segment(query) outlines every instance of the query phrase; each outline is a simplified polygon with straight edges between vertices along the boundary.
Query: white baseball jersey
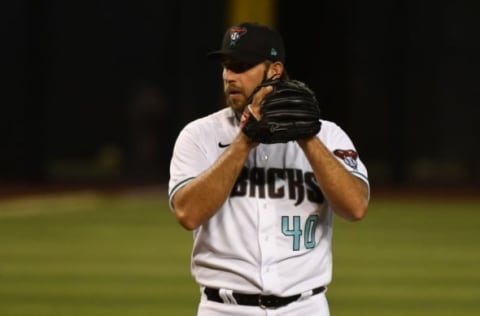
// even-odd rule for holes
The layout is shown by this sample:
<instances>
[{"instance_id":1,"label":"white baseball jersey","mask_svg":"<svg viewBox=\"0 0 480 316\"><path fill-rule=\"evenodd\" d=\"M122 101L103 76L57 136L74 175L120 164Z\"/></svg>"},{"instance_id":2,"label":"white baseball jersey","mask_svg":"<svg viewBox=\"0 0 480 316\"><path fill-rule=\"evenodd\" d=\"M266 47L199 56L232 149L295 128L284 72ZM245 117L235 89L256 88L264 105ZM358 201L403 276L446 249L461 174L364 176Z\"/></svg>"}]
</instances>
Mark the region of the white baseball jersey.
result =
<instances>
[{"instance_id":1,"label":"white baseball jersey","mask_svg":"<svg viewBox=\"0 0 480 316\"><path fill-rule=\"evenodd\" d=\"M251 151L242 171L229 197L214 216L194 231L191 272L197 283L203 286L230 289L238 292L272 294L280 296L294 295L330 283L332 276L332 256L331 247L333 212L323 197L306 156L295 141L282 144L261 144ZM171 201L176 191L207 169L214 163L239 132L239 122L230 108L225 108L212 114L189 123L180 133L176 141L171 162L169 188L170 207L174 210ZM367 170L359 158L352 142L345 132L333 122L323 120L318 136L345 167L354 175L368 183Z\"/></svg>"}]
</instances>

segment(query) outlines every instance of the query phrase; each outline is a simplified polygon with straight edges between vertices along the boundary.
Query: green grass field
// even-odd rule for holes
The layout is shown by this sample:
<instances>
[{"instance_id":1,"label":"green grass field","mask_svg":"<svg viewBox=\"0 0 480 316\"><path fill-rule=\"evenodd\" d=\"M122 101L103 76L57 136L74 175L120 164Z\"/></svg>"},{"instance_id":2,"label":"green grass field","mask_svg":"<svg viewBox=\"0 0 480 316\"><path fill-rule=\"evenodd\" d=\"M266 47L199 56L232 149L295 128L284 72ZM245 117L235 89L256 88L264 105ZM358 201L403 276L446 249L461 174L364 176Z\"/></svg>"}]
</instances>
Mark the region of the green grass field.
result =
<instances>
[{"instance_id":1,"label":"green grass field","mask_svg":"<svg viewBox=\"0 0 480 316\"><path fill-rule=\"evenodd\" d=\"M132 193L117 195L96 193L92 191L74 194L35 196L0 201L0 316L86 316L166 315L185 316L195 315L199 291L189 272L192 235L177 224L169 210L163 193L140 194ZM330 302L332 316L385 316L426 315L447 316L480 315L480 201L465 200L377 199L373 197L368 216L362 222L350 223L336 217L334 232L334 279L327 293Z\"/></svg>"}]
</instances>

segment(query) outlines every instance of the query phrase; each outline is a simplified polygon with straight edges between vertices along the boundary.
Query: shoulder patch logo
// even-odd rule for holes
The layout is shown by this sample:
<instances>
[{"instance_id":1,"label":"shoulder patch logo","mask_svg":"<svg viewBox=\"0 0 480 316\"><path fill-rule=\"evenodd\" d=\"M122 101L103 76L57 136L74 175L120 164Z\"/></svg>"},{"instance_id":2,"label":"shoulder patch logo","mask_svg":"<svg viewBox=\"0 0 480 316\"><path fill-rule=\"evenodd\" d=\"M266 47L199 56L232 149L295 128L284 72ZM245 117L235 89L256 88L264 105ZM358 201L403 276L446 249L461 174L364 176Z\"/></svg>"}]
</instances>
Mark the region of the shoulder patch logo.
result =
<instances>
[{"instance_id":1,"label":"shoulder patch logo","mask_svg":"<svg viewBox=\"0 0 480 316\"><path fill-rule=\"evenodd\" d=\"M357 169L358 164L357 162L358 154L356 151L352 150L345 150L337 149L333 151L334 155L338 157L344 161L344 163L354 169Z\"/></svg>"}]
</instances>

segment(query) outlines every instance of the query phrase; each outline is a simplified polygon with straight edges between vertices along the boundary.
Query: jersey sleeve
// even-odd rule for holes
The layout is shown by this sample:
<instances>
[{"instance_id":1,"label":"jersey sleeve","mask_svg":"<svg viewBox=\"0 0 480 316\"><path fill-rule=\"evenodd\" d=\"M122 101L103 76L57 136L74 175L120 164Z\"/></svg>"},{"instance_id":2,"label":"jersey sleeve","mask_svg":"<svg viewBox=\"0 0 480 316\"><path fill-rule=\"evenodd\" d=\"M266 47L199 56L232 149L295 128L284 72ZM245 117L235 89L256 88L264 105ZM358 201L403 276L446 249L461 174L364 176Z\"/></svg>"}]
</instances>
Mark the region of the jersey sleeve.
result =
<instances>
[{"instance_id":1,"label":"jersey sleeve","mask_svg":"<svg viewBox=\"0 0 480 316\"><path fill-rule=\"evenodd\" d=\"M168 188L169 204L172 211L174 211L172 199L177 190L185 185L209 167L212 162L208 162L206 151L201 144L202 137L198 136L203 134L201 129L195 121L186 126L179 134L175 143L172 156L170 163L170 176Z\"/></svg>"},{"instance_id":2,"label":"jersey sleeve","mask_svg":"<svg viewBox=\"0 0 480 316\"><path fill-rule=\"evenodd\" d=\"M326 146L343 166L355 176L363 180L369 188L368 172L366 167L360 158L360 156L351 139L343 129L335 123L328 121L322 121L322 128L320 132L320 137Z\"/></svg>"}]
</instances>

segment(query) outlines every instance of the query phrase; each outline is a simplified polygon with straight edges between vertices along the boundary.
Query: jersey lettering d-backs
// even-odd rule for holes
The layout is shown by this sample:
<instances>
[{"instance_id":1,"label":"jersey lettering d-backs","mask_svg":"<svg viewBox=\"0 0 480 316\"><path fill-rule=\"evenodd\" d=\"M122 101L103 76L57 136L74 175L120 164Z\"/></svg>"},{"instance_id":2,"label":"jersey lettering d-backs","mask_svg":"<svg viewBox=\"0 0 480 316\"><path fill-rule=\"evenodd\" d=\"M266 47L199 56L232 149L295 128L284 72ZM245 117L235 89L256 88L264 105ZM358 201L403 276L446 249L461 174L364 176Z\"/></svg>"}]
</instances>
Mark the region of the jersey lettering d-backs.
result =
<instances>
[{"instance_id":1,"label":"jersey lettering d-backs","mask_svg":"<svg viewBox=\"0 0 480 316\"><path fill-rule=\"evenodd\" d=\"M309 162L296 142L292 141L284 144L261 144L252 150L229 197L215 215L194 231L191 272L197 283L203 286L228 289L246 293L260 293L287 296L330 284L332 275L332 258L331 247L333 212L322 195ZM170 167L169 195L170 207L174 211L171 201L176 191L211 166L226 149L239 131L238 121L230 107L189 123L180 133L176 141ZM344 166L354 175L368 183L367 170L359 158L354 146L347 134L333 122L323 120L318 136Z\"/></svg>"}]
</instances>

